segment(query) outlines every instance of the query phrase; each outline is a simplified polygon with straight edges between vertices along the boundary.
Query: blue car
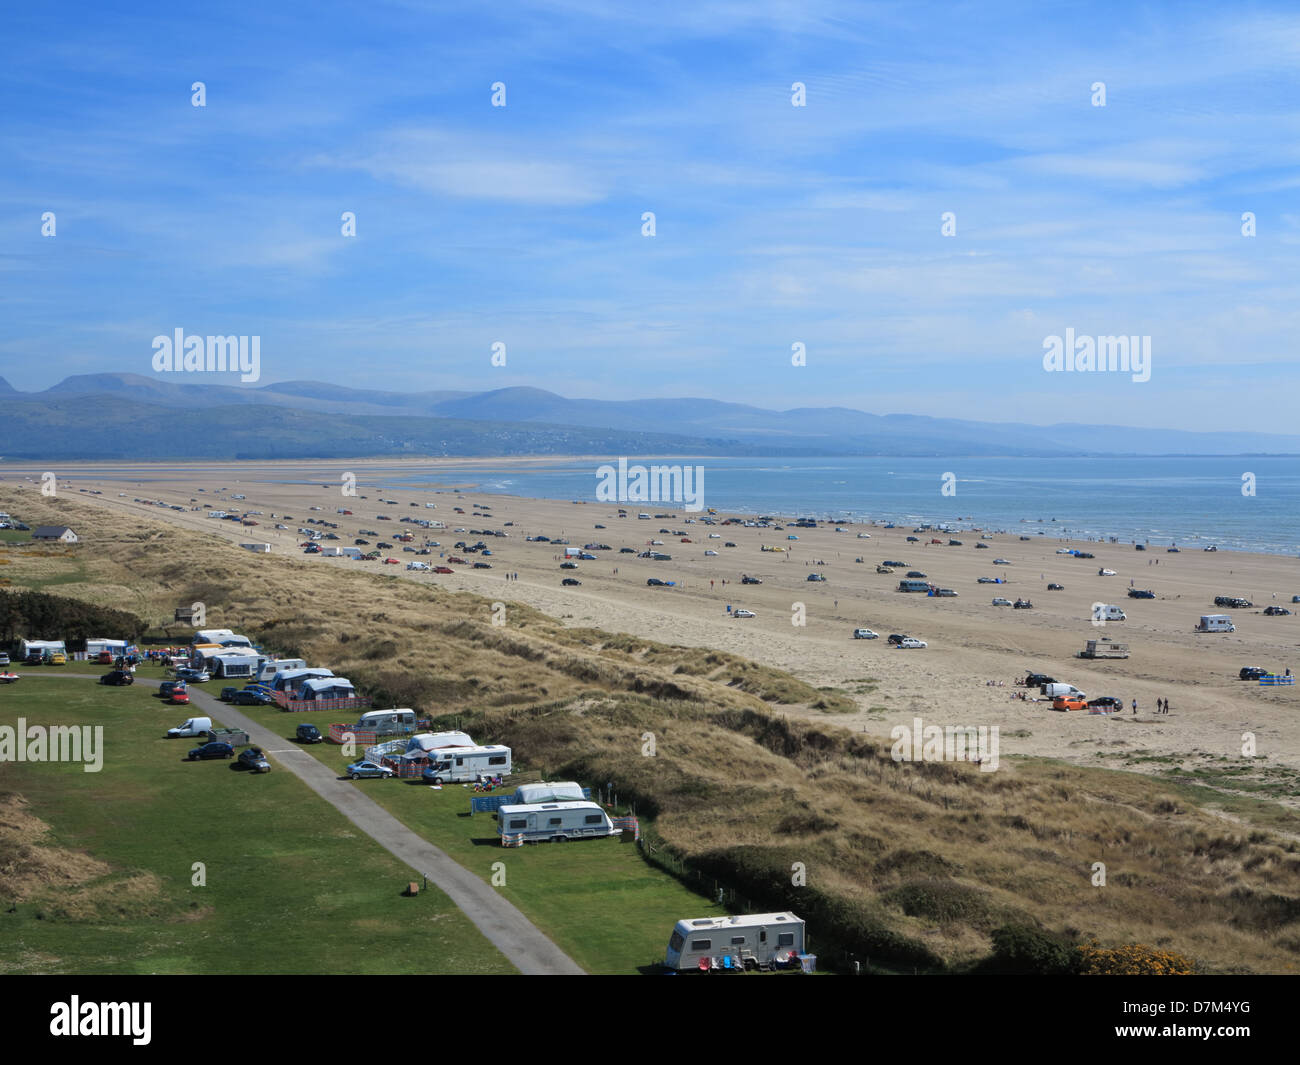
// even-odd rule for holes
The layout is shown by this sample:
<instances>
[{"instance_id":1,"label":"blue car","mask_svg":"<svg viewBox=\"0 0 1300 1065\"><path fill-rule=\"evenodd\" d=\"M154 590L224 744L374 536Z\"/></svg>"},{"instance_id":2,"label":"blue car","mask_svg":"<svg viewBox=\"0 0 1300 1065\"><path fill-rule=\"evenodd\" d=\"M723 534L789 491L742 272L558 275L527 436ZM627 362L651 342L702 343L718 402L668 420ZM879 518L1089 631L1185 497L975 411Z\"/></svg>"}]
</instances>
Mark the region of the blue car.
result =
<instances>
[{"instance_id":1,"label":"blue car","mask_svg":"<svg viewBox=\"0 0 1300 1065\"><path fill-rule=\"evenodd\" d=\"M354 780L364 777L390 777L394 774L392 769L367 760L363 760L350 764L346 768L346 773Z\"/></svg>"}]
</instances>

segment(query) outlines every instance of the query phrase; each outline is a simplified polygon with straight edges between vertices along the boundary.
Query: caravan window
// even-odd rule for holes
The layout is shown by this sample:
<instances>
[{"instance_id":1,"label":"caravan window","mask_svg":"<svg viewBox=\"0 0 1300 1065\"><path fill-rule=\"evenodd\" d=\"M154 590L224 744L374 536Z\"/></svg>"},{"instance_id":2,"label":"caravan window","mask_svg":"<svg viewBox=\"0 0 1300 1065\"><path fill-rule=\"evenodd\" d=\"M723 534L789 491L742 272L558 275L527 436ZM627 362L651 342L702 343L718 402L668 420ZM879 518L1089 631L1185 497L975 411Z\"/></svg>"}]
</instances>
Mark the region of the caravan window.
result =
<instances>
[{"instance_id":1,"label":"caravan window","mask_svg":"<svg viewBox=\"0 0 1300 1065\"><path fill-rule=\"evenodd\" d=\"M604 820L603 814L591 814L585 816L584 823L590 825L595 825L602 824Z\"/></svg>"},{"instance_id":2,"label":"caravan window","mask_svg":"<svg viewBox=\"0 0 1300 1065\"><path fill-rule=\"evenodd\" d=\"M557 826L561 825L562 821L561 817L554 817L549 819L548 824L550 826Z\"/></svg>"},{"instance_id":3,"label":"caravan window","mask_svg":"<svg viewBox=\"0 0 1300 1065\"><path fill-rule=\"evenodd\" d=\"M674 931L670 940L670 949L676 951L680 951L684 943L684 939L680 932Z\"/></svg>"},{"instance_id":4,"label":"caravan window","mask_svg":"<svg viewBox=\"0 0 1300 1065\"><path fill-rule=\"evenodd\" d=\"M745 945L747 941L745 936L732 936L731 941L731 945Z\"/></svg>"},{"instance_id":5,"label":"caravan window","mask_svg":"<svg viewBox=\"0 0 1300 1065\"><path fill-rule=\"evenodd\" d=\"M506 764L506 759L504 755L496 755L489 758L489 765L502 765Z\"/></svg>"},{"instance_id":6,"label":"caravan window","mask_svg":"<svg viewBox=\"0 0 1300 1065\"><path fill-rule=\"evenodd\" d=\"M509 823L508 827L512 829L521 829L526 828L526 819L521 818L519 819L512 819Z\"/></svg>"},{"instance_id":7,"label":"caravan window","mask_svg":"<svg viewBox=\"0 0 1300 1065\"><path fill-rule=\"evenodd\" d=\"M794 933L779 933L777 947L786 947L793 946L794 942Z\"/></svg>"},{"instance_id":8,"label":"caravan window","mask_svg":"<svg viewBox=\"0 0 1300 1065\"><path fill-rule=\"evenodd\" d=\"M712 949L712 944L710 939L703 939L701 940L695 940L691 942L691 951L706 951Z\"/></svg>"}]
</instances>

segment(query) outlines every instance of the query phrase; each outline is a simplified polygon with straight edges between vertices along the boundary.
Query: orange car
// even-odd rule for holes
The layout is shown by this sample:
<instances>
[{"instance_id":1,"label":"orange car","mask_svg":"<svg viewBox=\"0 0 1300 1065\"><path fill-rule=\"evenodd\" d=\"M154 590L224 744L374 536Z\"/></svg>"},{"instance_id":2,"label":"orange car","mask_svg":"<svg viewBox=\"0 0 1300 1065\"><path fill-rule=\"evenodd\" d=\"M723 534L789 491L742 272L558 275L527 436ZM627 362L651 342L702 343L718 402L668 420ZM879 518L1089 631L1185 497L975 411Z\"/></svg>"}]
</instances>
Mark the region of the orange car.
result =
<instances>
[{"instance_id":1,"label":"orange car","mask_svg":"<svg viewBox=\"0 0 1300 1065\"><path fill-rule=\"evenodd\" d=\"M1053 709L1065 711L1076 710L1083 710L1087 708L1087 703L1085 699L1077 696L1059 696L1053 699Z\"/></svg>"}]
</instances>

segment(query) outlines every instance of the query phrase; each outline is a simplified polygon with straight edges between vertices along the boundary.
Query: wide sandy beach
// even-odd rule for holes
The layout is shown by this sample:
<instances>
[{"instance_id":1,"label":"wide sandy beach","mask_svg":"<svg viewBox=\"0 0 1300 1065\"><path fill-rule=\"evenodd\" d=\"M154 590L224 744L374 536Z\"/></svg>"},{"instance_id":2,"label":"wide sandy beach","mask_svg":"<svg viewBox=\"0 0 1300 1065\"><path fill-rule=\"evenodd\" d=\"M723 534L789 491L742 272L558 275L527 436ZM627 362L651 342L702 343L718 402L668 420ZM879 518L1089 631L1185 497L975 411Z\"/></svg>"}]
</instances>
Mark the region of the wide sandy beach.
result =
<instances>
[{"instance_id":1,"label":"wide sandy beach","mask_svg":"<svg viewBox=\"0 0 1300 1065\"><path fill-rule=\"evenodd\" d=\"M531 605L568 623L737 653L853 694L859 712L832 718L836 724L885 736L897 724L999 725L1002 758L1018 754L1057 757L1083 764L1169 769L1171 757L1187 769L1240 757L1251 734L1260 764L1300 770L1296 687L1264 687L1237 679L1240 667L1300 668L1300 618L1263 616L1266 605L1300 610L1300 558L1195 550L1167 553L1163 544L1139 553L1131 544L1072 543L1097 557L1089 561L1055 553L1062 541L1008 534L958 533L962 546L948 546L946 534L863 524L780 530L705 523L678 505L546 501L419 485L404 489L367 487L367 471L401 464L385 461L247 463L234 465L140 464L113 480L88 465L59 469L59 492L92 504L198 530L232 542L271 542L267 565L288 554L321 566L346 566ZM1047 703L1012 700L1013 683L1031 669L1126 703L1122 715L1053 712ZM301 554L308 517L339 523L337 545L351 545L363 529L376 530L401 566ZM456 541L481 539L468 530L498 530L510 535L489 540L491 570L453 564L450 576L408 571L406 562L445 563ZM901 560L959 597L935 598L895 590L906 571L876 573L882 560ZM562 546L525 540L536 535L611 546L574 571L560 569ZM1089 639L1119 640L1132 649L1129 659L1088 661L1074 657ZM204 517L204 502L225 510L261 511L256 529ZM1192 632L1200 614L1230 613L1236 633L1205 635ZM41 469L5 465L0 478L36 493ZM1129 619L1093 627L1092 604L1120 605ZM899 650L886 643L889 633L907 633L928 642L927 649ZM1214 606L1215 595L1246 596L1255 607L1228 611ZM641 559L618 549L645 550L653 539L672 561ZM1032 599L1032 611L991 606L993 596ZM399 521L406 517L443 521L446 530L426 530ZM339 479L348 470L357 476L356 496L342 495ZM1154 600L1127 599L1129 585L1155 590ZM851 638L859 625L881 634L877 641ZM182 512L136 502L136 498L183 505ZM428 557L403 551L439 540ZM754 611L754 618L734 619L726 606ZM675 587L647 587L651 577L678 582ZM1168 715L1155 714L1157 698L1171 701ZM1006 585L978 584L980 576L1003 577ZM742 573L762 578L761 585L741 585ZM409 546L393 539L409 530L417 535ZM581 579L581 587L561 587L564 577ZM270 482L301 478L315 483L291 485ZM792 707L790 712L824 717L819 711ZM673 516L638 521L638 512ZM806 624L793 625L801 604ZM94 529L76 530L92 542ZM419 460L423 472L439 463Z\"/></svg>"}]
</instances>

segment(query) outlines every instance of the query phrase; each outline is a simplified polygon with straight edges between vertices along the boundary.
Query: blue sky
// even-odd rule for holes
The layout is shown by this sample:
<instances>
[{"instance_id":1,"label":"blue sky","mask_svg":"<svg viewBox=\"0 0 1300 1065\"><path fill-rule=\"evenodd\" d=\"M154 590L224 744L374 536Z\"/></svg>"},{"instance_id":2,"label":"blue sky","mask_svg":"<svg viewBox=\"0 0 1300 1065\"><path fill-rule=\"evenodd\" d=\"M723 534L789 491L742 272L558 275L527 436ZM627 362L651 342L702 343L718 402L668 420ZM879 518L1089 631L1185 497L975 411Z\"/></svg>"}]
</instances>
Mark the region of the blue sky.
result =
<instances>
[{"instance_id":1,"label":"blue sky","mask_svg":"<svg viewBox=\"0 0 1300 1065\"><path fill-rule=\"evenodd\" d=\"M260 335L263 383L303 378L405 391L534 385L576 397L705 396L780 408L823 405L1001 421L1090 421L1190 428L1290 427L1300 387L1297 245L1300 241L1300 14L1281 5L971 4L728 1L641 6L588 0L454 5L376 0L367 4L49 4L9 10L1 50L0 373L19 389L42 389L75 372L151 372L152 337L173 332ZM1043 339L1066 332L1152 336L1152 378L1044 373ZM341 236L341 212L356 212L357 237ZM206 83L206 108L190 106L192 82ZM793 342L807 345L807 366L790 366ZM491 107L491 84L506 84L506 107ZM489 364L495 341L507 344L507 366ZM40 235L44 211L56 213L57 236ZM793 82L806 84L807 107L791 106ZM641 235L642 212L656 213L656 236ZM1257 215L1257 236L1241 235L1244 211ZM941 215L956 213L956 236L941 235ZM1106 107L1091 105L1096 81L1106 83Z\"/></svg>"}]
</instances>

